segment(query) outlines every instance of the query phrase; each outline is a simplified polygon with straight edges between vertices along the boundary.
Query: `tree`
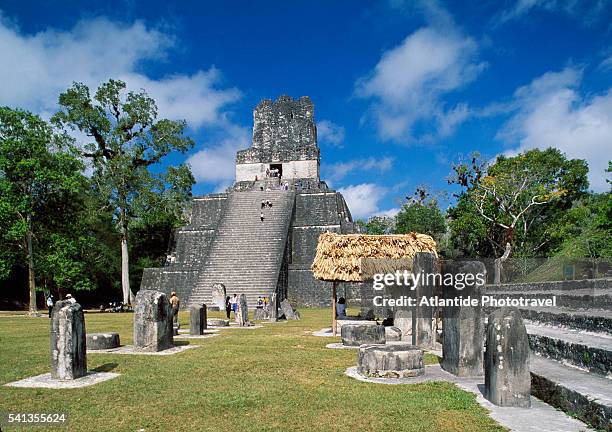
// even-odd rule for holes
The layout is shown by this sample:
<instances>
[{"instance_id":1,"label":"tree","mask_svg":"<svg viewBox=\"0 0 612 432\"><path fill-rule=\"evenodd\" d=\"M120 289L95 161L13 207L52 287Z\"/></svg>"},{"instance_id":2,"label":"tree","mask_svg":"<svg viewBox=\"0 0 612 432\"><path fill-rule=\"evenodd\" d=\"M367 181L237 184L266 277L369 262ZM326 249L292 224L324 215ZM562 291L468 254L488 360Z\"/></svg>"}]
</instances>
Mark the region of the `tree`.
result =
<instances>
[{"instance_id":1,"label":"tree","mask_svg":"<svg viewBox=\"0 0 612 432\"><path fill-rule=\"evenodd\" d=\"M105 208L100 211L111 210L120 236L121 256L121 281L124 303L131 303L134 295L130 288L128 243L130 225L139 219L150 219L167 212L181 215L190 197L194 179L188 166L169 167L164 171L158 164L173 151L184 153L194 145L192 139L184 135L187 122L157 119L157 105L143 90L126 92L126 83L112 79L100 86L92 99L88 86L77 82L59 97L60 110L52 119L57 125L84 133L91 139L82 150L82 155L92 161L94 173L92 178L96 188L104 199ZM155 164L157 169L155 174L151 169Z\"/></svg>"},{"instance_id":2,"label":"tree","mask_svg":"<svg viewBox=\"0 0 612 432\"><path fill-rule=\"evenodd\" d=\"M23 264L28 270L29 308L31 314L37 313L36 296L36 274L35 270L36 254L36 244L42 244L47 228L42 220L48 217L56 202L70 201L83 185L82 164L71 154L65 151L70 140L66 135L56 133L51 126L37 116L22 110L4 107L0 109L0 224L2 249L0 269L5 278L15 264ZM55 217L63 217L57 213Z\"/></svg>"},{"instance_id":3,"label":"tree","mask_svg":"<svg viewBox=\"0 0 612 432\"><path fill-rule=\"evenodd\" d=\"M396 233L401 234L411 232L416 232L431 235L438 243L446 230L445 219L435 199L433 199L428 202L424 203L413 202L404 204L400 211L396 216Z\"/></svg>"},{"instance_id":4,"label":"tree","mask_svg":"<svg viewBox=\"0 0 612 432\"><path fill-rule=\"evenodd\" d=\"M478 180L461 186L466 188L460 196L457 207L449 212L452 219L451 228L454 232L467 228L465 223L458 224L457 221L465 220L460 211L467 212L484 222L484 231L481 223L474 227L486 233L489 250L496 258L496 278L500 276L502 262L509 257L515 247L525 255L530 255L547 250L552 247L549 229L567 209L571 208L573 202L584 195L588 186L586 176L588 169L585 162L581 160L569 160L558 150L550 148L546 150L531 150L513 157L499 156L494 163L478 176L471 175Z\"/></svg>"},{"instance_id":5,"label":"tree","mask_svg":"<svg viewBox=\"0 0 612 432\"><path fill-rule=\"evenodd\" d=\"M395 221L393 218L384 216L373 216L366 221L362 220L358 220L357 223L362 233L373 235L393 234L395 227Z\"/></svg>"},{"instance_id":6,"label":"tree","mask_svg":"<svg viewBox=\"0 0 612 432\"><path fill-rule=\"evenodd\" d=\"M406 202L398 213L395 218L396 225L395 232L401 234L411 232L416 232L430 235L439 243L446 230L446 224L444 216L438 205L437 199L433 197L425 186L418 186L412 196L406 197Z\"/></svg>"}]
</instances>

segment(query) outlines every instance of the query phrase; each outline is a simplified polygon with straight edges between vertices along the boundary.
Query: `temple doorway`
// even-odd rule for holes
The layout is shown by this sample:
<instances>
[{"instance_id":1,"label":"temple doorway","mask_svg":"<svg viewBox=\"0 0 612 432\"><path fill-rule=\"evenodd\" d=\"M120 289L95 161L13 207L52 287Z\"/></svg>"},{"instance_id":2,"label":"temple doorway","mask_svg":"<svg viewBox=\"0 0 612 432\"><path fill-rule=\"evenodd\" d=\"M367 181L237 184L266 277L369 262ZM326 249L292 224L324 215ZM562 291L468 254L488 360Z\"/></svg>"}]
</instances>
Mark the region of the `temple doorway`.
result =
<instances>
[{"instance_id":1,"label":"temple doorway","mask_svg":"<svg viewBox=\"0 0 612 432\"><path fill-rule=\"evenodd\" d=\"M271 175L277 177L282 177L282 164L271 164L270 167L270 172L273 173L275 173Z\"/></svg>"}]
</instances>

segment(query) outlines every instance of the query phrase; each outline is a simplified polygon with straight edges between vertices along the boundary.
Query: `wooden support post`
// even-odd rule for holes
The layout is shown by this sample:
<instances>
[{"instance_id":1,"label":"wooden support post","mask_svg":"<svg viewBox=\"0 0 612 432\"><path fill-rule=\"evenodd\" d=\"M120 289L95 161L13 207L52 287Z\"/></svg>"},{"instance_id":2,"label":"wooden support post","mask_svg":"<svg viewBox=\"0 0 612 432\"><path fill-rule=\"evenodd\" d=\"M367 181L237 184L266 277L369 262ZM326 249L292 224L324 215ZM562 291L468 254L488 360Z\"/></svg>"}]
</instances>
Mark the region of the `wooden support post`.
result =
<instances>
[{"instance_id":1,"label":"wooden support post","mask_svg":"<svg viewBox=\"0 0 612 432\"><path fill-rule=\"evenodd\" d=\"M333 281L332 286L332 311L333 317L332 322L333 336L336 336L337 332L336 308L336 281Z\"/></svg>"}]
</instances>

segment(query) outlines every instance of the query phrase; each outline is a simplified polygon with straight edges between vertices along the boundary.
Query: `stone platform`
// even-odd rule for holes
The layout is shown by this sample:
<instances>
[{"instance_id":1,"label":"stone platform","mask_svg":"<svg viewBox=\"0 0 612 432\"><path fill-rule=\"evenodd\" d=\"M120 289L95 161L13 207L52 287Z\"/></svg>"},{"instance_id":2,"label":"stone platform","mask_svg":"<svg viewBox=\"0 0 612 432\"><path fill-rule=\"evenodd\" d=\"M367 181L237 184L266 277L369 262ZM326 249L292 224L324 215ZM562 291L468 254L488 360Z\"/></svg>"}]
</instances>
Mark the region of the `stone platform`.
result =
<instances>
[{"instance_id":1,"label":"stone platform","mask_svg":"<svg viewBox=\"0 0 612 432\"><path fill-rule=\"evenodd\" d=\"M36 376L5 384L8 387L31 388L65 389L86 387L118 377L121 374L106 372L88 372L85 376L71 380L61 380L52 378L51 374L48 373Z\"/></svg>"},{"instance_id":2,"label":"stone platform","mask_svg":"<svg viewBox=\"0 0 612 432\"><path fill-rule=\"evenodd\" d=\"M184 351L191 349L197 348L201 345L182 345L176 346L160 351L155 352L151 351L136 351L132 345L126 345L118 348L98 350L88 350L87 353L90 354L109 354L142 355L164 356L169 355L177 354Z\"/></svg>"},{"instance_id":3,"label":"stone platform","mask_svg":"<svg viewBox=\"0 0 612 432\"><path fill-rule=\"evenodd\" d=\"M184 334L180 334L174 337L175 340L181 340L186 339L184 340L199 339L204 339L211 338L217 336L219 336L219 333L215 332L216 333L208 333L204 332L206 333L202 335L192 335L188 333Z\"/></svg>"}]
</instances>

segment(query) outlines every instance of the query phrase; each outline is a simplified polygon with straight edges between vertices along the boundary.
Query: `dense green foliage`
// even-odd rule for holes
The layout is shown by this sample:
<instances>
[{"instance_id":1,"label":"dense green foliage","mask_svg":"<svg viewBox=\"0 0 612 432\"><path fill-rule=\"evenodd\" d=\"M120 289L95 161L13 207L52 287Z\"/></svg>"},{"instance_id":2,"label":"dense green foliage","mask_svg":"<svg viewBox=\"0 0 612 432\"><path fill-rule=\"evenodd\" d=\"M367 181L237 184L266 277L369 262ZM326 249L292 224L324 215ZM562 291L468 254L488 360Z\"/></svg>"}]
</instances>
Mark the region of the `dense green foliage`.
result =
<instances>
[{"instance_id":1,"label":"dense green foliage","mask_svg":"<svg viewBox=\"0 0 612 432\"><path fill-rule=\"evenodd\" d=\"M53 118L55 125L86 134L92 140L85 144L82 155L90 160L94 169L92 181L104 204L100 211L111 211L119 233L122 259L121 277L124 302L130 303L134 296L130 288L129 265L129 231L135 227L141 228L171 219L171 224L180 222L184 208L191 196L191 188L195 181L188 166L184 165L166 167L162 172L149 169L160 162L173 151L185 152L193 146L193 141L185 134L186 122L157 119L157 107L154 100L143 91L126 93L126 83L112 79L100 86L93 97L85 84L76 83L59 97L60 110Z\"/></svg>"},{"instance_id":2,"label":"dense green foliage","mask_svg":"<svg viewBox=\"0 0 612 432\"><path fill-rule=\"evenodd\" d=\"M36 311L35 293L37 278L42 284L37 288L76 289L88 289L92 287L86 268L83 251L91 241L78 222L79 200L86 187L86 179L81 173L83 165L69 150L70 139L65 135L55 133L49 125L37 116L27 112L3 107L0 111L0 245L0 278L8 278L16 265L27 268L29 273L30 309Z\"/></svg>"},{"instance_id":3,"label":"dense green foliage","mask_svg":"<svg viewBox=\"0 0 612 432\"><path fill-rule=\"evenodd\" d=\"M366 221L358 221L362 232L372 234L418 232L432 235L439 245L442 255L448 257L473 257L496 258L504 252L506 243L511 243L512 257L523 257L608 258L612 257L612 197L610 192L596 194L588 192L587 167L585 160L568 159L558 150L550 148L545 150L531 150L512 157L500 156L490 165L481 161L477 153L469 161L453 165L449 184L460 186L460 192L454 195L456 201L443 213L424 188L418 188L394 218L373 217Z\"/></svg>"},{"instance_id":4,"label":"dense green foliage","mask_svg":"<svg viewBox=\"0 0 612 432\"><path fill-rule=\"evenodd\" d=\"M129 285L138 286L143 266L158 266L163 262L173 230L183 222L194 179L188 166L158 165L171 152L186 152L194 143L185 133L186 124L182 121L158 120L155 102L143 92L126 92L124 82L111 80L99 87L93 98L85 85L77 83L60 96L60 110L53 118L53 126L29 112L0 107L0 286L4 287L0 302L22 297L19 287L29 286L30 308L36 308L36 289L64 296L67 292L97 290L106 301L120 299L119 290L123 286L124 301L131 300ZM69 134L72 129L89 137L91 141L78 146Z\"/></svg>"}]
</instances>

